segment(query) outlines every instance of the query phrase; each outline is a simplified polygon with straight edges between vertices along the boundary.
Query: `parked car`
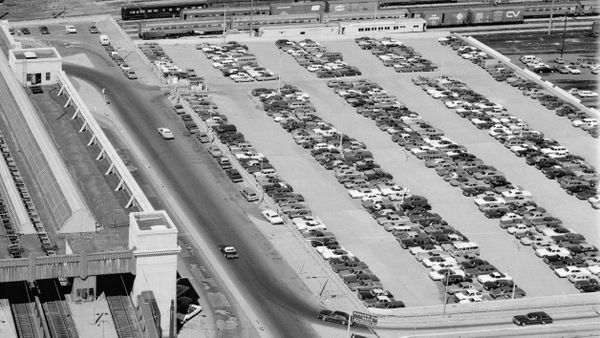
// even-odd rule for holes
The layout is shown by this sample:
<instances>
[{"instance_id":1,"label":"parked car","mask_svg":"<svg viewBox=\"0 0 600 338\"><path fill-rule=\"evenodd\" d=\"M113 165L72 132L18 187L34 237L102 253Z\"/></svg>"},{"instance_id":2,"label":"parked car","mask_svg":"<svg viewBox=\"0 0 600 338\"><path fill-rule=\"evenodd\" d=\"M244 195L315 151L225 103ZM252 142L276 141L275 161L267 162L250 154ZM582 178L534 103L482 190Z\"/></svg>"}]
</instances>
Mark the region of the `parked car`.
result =
<instances>
[{"instance_id":1,"label":"parked car","mask_svg":"<svg viewBox=\"0 0 600 338\"><path fill-rule=\"evenodd\" d=\"M344 312L340 311L323 310L321 311L320 311L318 315L318 319L325 321L327 321L344 325L348 325L348 323L350 320L350 315ZM352 322L351 325L353 324Z\"/></svg>"},{"instance_id":2,"label":"parked car","mask_svg":"<svg viewBox=\"0 0 600 338\"><path fill-rule=\"evenodd\" d=\"M248 188L244 188L240 190L240 194L247 200L245 201L251 202L258 201L259 199L259 197L255 192Z\"/></svg>"},{"instance_id":3,"label":"parked car","mask_svg":"<svg viewBox=\"0 0 600 338\"><path fill-rule=\"evenodd\" d=\"M272 224L283 224L284 222L282 218L274 211L269 209L262 211L262 213L263 217Z\"/></svg>"}]
</instances>

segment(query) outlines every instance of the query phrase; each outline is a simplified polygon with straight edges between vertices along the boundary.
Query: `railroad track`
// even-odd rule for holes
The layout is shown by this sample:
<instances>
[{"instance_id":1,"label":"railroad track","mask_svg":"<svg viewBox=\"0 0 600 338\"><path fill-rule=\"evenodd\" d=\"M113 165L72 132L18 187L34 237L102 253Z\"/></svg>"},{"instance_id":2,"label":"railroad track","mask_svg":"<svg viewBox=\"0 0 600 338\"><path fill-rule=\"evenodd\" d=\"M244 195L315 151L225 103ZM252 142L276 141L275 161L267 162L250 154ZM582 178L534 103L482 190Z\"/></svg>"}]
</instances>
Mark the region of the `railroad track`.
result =
<instances>
[{"instance_id":1,"label":"railroad track","mask_svg":"<svg viewBox=\"0 0 600 338\"><path fill-rule=\"evenodd\" d=\"M11 306L15 323L17 330L19 338L38 338L36 333L34 317L32 311L33 303L12 303Z\"/></svg>"},{"instance_id":2,"label":"railroad track","mask_svg":"<svg viewBox=\"0 0 600 338\"><path fill-rule=\"evenodd\" d=\"M52 337L76 338L78 335L71 317L64 301L56 300L58 301L49 301L42 304L49 329Z\"/></svg>"},{"instance_id":3,"label":"railroad track","mask_svg":"<svg viewBox=\"0 0 600 338\"><path fill-rule=\"evenodd\" d=\"M142 337L134 310L130 300L127 296L108 296L106 297L116 330L119 338L142 338Z\"/></svg>"}]
</instances>

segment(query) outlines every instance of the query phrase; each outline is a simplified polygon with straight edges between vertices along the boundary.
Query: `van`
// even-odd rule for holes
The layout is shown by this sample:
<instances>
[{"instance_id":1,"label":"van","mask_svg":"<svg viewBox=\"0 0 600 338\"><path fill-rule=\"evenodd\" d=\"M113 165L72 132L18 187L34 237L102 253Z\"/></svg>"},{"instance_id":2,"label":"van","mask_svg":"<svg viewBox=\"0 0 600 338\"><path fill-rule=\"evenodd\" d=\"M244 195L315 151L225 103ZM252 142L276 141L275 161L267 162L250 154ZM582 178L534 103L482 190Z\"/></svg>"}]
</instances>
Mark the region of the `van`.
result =
<instances>
[{"instance_id":1,"label":"van","mask_svg":"<svg viewBox=\"0 0 600 338\"><path fill-rule=\"evenodd\" d=\"M443 244L442 247L445 251L449 252L453 257L458 257L463 256L469 254L479 255L479 247L477 243L473 242L453 242L449 244Z\"/></svg>"},{"instance_id":2,"label":"van","mask_svg":"<svg viewBox=\"0 0 600 338\"><path fill-rule=\"evenodd\" d=\"M110 45L110 41L107 35L103 34L99 36L99 40L101 45L104 46Z\"/></svg>"},{"instance_id":3,"label":"van","mask_svg":"<svg viewBox=\"0 0 600 338\"><path fill-rule=\"evenodd\" d=\"M520 59L521 62L524 63L532 62L537 60L536 56L532 55L522 55Z\"/></svg>"}]
</instances>

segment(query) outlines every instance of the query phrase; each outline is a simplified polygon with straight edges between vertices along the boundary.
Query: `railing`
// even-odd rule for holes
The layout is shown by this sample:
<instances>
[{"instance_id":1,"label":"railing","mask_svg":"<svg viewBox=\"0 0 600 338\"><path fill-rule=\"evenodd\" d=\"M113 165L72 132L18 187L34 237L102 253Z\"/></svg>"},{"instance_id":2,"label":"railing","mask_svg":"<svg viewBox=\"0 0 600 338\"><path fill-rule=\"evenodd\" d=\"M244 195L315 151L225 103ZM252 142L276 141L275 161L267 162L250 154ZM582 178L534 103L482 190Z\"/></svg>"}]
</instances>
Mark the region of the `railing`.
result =
<instances>
[{"instance_id":1,"label":"railing","mask_svg":"<svg viewBox=\"0 0 600 338\"><path fill-rule=\"evenodd\" d=\"M154 211L154 209L149 201L114 148L77 92L63 71L58 74L57 79L62 87L58 94L61 95L66 91L68 95L67 105L71 103L75 104L76 111L72 118L82 117L84 121L82 129L88 128L93 135L90 144L98 142L102 150L98 156L98 160L105 156L110 160L111 164L107 174L116 171L121 180L116 190L120 190L125 185L132 196L126 207L127 209L135 201L138 207L143 211Z\"/></svg>"},{"instance_id":2,"label":"railing","mask_svg":"<svg viewBox=\"0 0 600 338\"><path fill-rule=\"evenodd\" d=\"M100 275L122 273L130 273L135 274L136 262L134 254L130 251L121 251L117 252L104 252L87 254L71 255L60 255L0 260L0 283L20 281L34 281L40 279L75 277L85 278L90 275Z\"/></svg>"},{"instance_id":3,"label":"railing","mask_svg":"<svg viewBox=\"0 0 600 338\"><path fill-rule=\"evenodd\" d=\"M117 333L119 338L135 338L142 337L138 323L135 311L128 296L119 295L121 296L108 296L106 297Z\"/></svg>"}]
</instances>

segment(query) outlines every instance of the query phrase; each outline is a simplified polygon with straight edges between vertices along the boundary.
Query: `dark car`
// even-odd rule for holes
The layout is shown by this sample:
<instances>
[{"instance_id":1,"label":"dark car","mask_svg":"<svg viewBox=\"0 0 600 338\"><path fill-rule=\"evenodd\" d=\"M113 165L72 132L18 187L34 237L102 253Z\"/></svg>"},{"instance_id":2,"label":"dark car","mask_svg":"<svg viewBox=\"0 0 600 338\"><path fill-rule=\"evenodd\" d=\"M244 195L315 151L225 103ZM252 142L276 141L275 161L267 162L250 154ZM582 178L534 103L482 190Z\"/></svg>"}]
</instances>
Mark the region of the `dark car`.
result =
<instances>
[{"instance_id":1,"label":"dark car","mask_svg":"<svg viewBox=\"0 0 600 338\"><path fill-rule=\"evenodd\" d=\"M493 290L498 288L507 287L513 287L514 283L512 280L495 280L497 281L489 282L485 282L482 287L486 290Z\"/></svg>"},{"instance_id":2,"label":"dark car","mask_svg":"<svg viewBox=\"0 0 600 338\"><path fill-rule=\"evenodd\" d=\"M45 35L50 34L50 32L47 26L40 26L39 29L41 33Z\"/></svg>"},{"instance_id":3,"label":"dark car","mask_svg":"<svg viewBox=\"0 0 600 338\"><path fill-rule=\"evenodd\" d=\"M25 28L21 28L20 31L21 33L25 35L29 35L30 34L30 30L28 28L24 27Z\"/></svg>"},{"instance_id":4,"label":"dark car","mask_svg":"<svg viewBox=\"0 0 600 338\"><path fill-rule=\"evenodd\" d=\"M324 321L327 321L344 325L347 325L350 319L350 315L344 312L340 311L323 310L321 311L320 311L318 315L318 319L320 319Z\"/></svg>"},{"instance_id":5,"label":"dark car","mask_svg":"<svg viewBox=\"0 0 600 338\"><path fill-rule=\"evenodd\" d=\"M539 324L549 324L553 322L553 319L549 315L542 311L537 312L532 312L525 315L518 315L513 317L513 323L521 326Z\"/></svg>"},{"instance_id":6,"label":"dark car","mask_svg":"<svg viewBox=\"0 0 600 338\"><path fill-rule=\"evenodd\" d=\"M94 25L93 25L89 27L89 32L92 34L99 34L99 32L98 28Z\"/></svg>"},{"instance_id":7,"label":"dark car","mask_svg":"<svg viewBox=\"0 0 600 338\"><path fill-rule=\"evenodd\" d=\"M225 171L230 180L235 183L243 181L243 178L239 172L235 169L227 169Z\"/></svg>"},{"instance_id":8,"label":"dark car","mask_svg":"<svg viewBox=\"0 0 600 338\"><path fill-rule=\"evenodd\" d=\"M239 255L237 251L234 246L228 245L220 245L219 248L220 251L223 255L225 257L228 259L235 259L239 258Z\"/></svg>"}]
</instances>

